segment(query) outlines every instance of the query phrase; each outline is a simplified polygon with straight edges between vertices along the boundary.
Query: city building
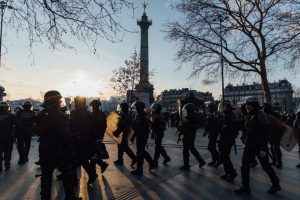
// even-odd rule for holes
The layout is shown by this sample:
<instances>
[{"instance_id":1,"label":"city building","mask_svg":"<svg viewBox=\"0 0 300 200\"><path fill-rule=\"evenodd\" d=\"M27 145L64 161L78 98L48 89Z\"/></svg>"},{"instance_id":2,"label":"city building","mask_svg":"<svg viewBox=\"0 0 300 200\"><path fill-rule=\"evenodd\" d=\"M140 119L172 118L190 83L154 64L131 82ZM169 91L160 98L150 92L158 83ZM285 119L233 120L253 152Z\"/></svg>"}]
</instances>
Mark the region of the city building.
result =
<instances>
[{"instance_id":1,"label":"city building","mask_svg":"<svg viewBox=\"0 0 300 200\"><path fill-rule=\"evenodd\" d=\"M243 102L244 102L247 97L252 96L257 97L260 102L261 103L265 102L264 93L263 89L261 84L253 82L252 84L245 84L233 86L232 84L228 84L225 88L224 97L225 100L230 100L233 104L237 104ZM288 112L294 112L293 97L293 89L291 83L284 79L285 80L280 80L277 82L269 83L270 90L273 102L274 103L278 103L281 107L284 110Z\"/></svg>"},{"instance_id":2,"label":"city building","mask_svg":"<svg viewBox=\"0 0 300 200\"><path fill-rule=\"evenodd\" d=\"M158 95L157 99L162 105L164 109L169 112L177 111L177 102L179 99L183 99L189 92L193 92L196 98L202 99L202 100L206 101L210 101L214 100L212 93L208 92L200 92L195 90L191 90L187 88L183 88L181 89L175 89L165 90L159 95Z\"/></svg>"}]
</instances>

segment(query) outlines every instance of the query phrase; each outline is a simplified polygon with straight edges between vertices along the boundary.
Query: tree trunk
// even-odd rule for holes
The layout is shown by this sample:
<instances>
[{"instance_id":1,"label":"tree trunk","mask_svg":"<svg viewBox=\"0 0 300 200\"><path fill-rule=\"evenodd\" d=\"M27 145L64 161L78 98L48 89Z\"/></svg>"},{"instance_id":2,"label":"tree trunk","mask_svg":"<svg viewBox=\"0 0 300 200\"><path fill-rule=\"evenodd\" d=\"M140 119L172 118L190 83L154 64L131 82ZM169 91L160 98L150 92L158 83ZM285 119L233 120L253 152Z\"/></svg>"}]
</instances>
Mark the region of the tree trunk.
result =
<instances>
[{"instance_id":1,"label":"tree trunk","mask_svg":"<svg viewBox=\"0 0 300 200\"><path fill-rule=\"evenodd\" d=\"M267 75L265 63L262 63L260 67L261 71L260 75L261 79L261 82L264 93L265 100L266 102L270 102L271 104L272 100L271 93L270 91Z\"/></svg>"}]
</instances>

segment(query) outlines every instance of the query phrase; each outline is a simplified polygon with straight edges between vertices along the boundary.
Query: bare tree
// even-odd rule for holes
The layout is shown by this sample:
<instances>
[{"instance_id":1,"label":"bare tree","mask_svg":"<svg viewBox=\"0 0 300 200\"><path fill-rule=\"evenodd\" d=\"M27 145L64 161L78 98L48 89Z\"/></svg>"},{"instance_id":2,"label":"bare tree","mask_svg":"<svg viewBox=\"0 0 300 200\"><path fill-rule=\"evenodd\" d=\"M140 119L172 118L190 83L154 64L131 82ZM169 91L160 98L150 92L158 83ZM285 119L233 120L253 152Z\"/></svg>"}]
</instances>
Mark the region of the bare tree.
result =
<instances>
[{"instance_id":1,"label":"bare tree","mask_svg":"<svg viewBox=\"0 0 300 200\"><path fill-rule=\"evenodd\" d=\"M135 49L134 52L130 58L129 60L125 60L125 65L124 67L120 67L117 69L113 70L113 76L111 80L113 89L123 95L126 95L128 89L129 90L133 90L138 83L139 82L140 74L140 57L136 51Z\"/></svg>"},{"instance_id":2,"label":"bare tree","mask_svg":"<svg viewBox=\"0 0 300 200\"><path fill-rule=\"evenodd\" d=\"M32 47L34 43L48 41L50 45L50 47L54 49L59 47L68 48L74 48L69 43L69 38L70 34L80 41L86 44L94 54L96 50L95 46L99 38L104 38L113 42L121 41L124 31L128 31L121 25L121 11L125 8L133 12L134 8L133 0L48 0L5 0L5 19L3 22L6 27L16 31L16 32L25 31L28 33L29 42L29 46Z\"/></svg>"},{"instance_id":3,"label":"bare tree","mask_svg":"<svg viewBox=\"0 0 300 200\"><path fill-rule=\"evenodd\" d=\"M141 71L140 64L140 56L135 49L132 55L131 55L129 60L125 60L125 66L113 70L113 76L111 79L111 84L113 89L123 95L126 95L128 89L129 90L134 90L136 85L139 83L141 73L144 73ZM153 76L155 72L155 68L149 72L149 77Z\"/></svg>"},{"instance_id":4,"label":"bare tree","mask_svg":"<svg viewBox=\"0 0 300 200\"><path fill-rule=\"evenodd\" d=\"M181 12L184 18L179 21L171 21L166 24L166 38L171 41L176 41L181 45L176 57L180 63L192 62L194 76L204 71L209 75L216 75L220 68L220 58L226 65L226 71L229 76L247 75L253 72L260 77L266 101L271 101L271 96L268 81L267 73L278 68L295 69L298 64L300 56L300 0L191 0L181 0L173 6L180 12Z\"/></svg>"}]
</instances>

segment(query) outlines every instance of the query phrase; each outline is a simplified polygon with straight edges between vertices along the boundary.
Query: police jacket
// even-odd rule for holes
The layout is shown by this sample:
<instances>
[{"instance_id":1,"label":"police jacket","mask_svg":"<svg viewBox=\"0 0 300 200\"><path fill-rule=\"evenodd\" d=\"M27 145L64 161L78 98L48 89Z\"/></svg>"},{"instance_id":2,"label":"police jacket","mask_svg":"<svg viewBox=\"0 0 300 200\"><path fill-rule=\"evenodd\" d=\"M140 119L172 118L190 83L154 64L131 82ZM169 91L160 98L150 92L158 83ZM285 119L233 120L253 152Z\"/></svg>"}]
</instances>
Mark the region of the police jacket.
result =
<instances>
[{"instance_id":1,"label":"police jacket","mask_svg":"<svg viewBox=\"0 0 300 200\"><path fill-rule=\"evenodd\" d=\"M263 151L267 151L268 149L268 135L267 137L268 129L268 120L266 114L262 111L257 110L259 109L255 109L248 113L248 114L246 118L245 125L245 145L254 146L258 148Z\"/></svg>"},{"instance_id":2,"label":"police jacket","mask_svg":"<svg viewBox=\"0 0 300 200\"><path fill-rule=\"evenodd\" d=\"M64 152L68 157L72 152L72 148L70 135L66 119L64 113L55 108L51 107L47 107L38 113L37 120L37 131L40 138L40 146L41 154L45 153L49 154L55 154L59 151L60 152Z\"/></svg>"},{"instance_id":3,"label":"police jacket","mask_svg":"<svg viewBox=\"0 0 300 200\"><path fill-rule=\"evenodd\" d=\"M10 113L9 112L0 110L0 140L12 140L14 137L13 131L16 124L17 123L16 120L15 116Z\"/></svg>"},{"instance_id":4,"label":"police jacket","mask_svg":"<svg viewBox=\"0 0 300 200\"><path fill-rule=\"evenodd\" d=\"M83 142L90 142L94 137L94 131L95 127L93 115L86 109L76 109L71 111L70 116L69 124L71 135L73 139L79 140Z\"/></svg>"},{"instance_id":5,"label":"police jacket","mask_svg":"<svg viewBox=\"0 0 300 200\"><path fill-rule=\"evenodd\" d=\"M194 137L198 128L199 128L199 118L197 113L195 112L191 112L193 113L188 113L186 117L182 122L182 123L179 127L179 129L183 134L186 137L190 136Z\"/></svg>"},{"instance_id":6,"label":"police jacket","mask_svg":"<svg viewBox=\"0 0 300 200\"><path fill-rule=\"evenodd\" d=\"M94 135L96 139L98 139L103 140L103 139L107 125L106 122L106 116L104 112L100 110L93 110L92 114L94 121Z\"/></svg>"},{"instance_id":7,"label":"police jacket","mask_svg":"<svg viewBox=\"0 0 300 200\"><path fill-rule=\"evenodd\" d=\"M221 118L220 125L221 123L221 128L219 142L220 144L227 145L225 144L231 145L233 144L236 137L237 137L238 131L238 119L236 114L231 110L232 111L225 112L220 116Z\"/></svg>"},{"instance_id":8,"label":"police jacket","mask_svg":"<svg viewBox=\"0 0 300 200\"><path fill-rule=\"evenodd\" d=\"M144 112L137 112L133 120L132 127L134 131L134 137L137 137L137 139L143 139L147 141L150 130L150 121L148 115Z\"/></svg>"},{"instance_id":9,"label":"police jacket","mask_svg":"<svg viewBox=\"0 0 300 200\"><path fill-rule=\"evenodd\" d=\"M123 137L126 136L124 137L128 136L128 134L130 130L131 122L131 118L129 113L127 112L121 112L119 113L120 117L120 118L117 124L117 128L114 132L115 137L116 136L119 136L122 131L123 133Z\"/></svg>"},{"instance_id":10,"label":"police jacket","mask_svg":"<svg viewBox=\"0 0 300 200\"><path fill-rule=\"evenodd\" d=\"M35 117L35 112L31 110L21 109L16 114L17 120L18 118L19 123L18 127L19 131L32 131L35 125L35 121L36 115Z\"/></svg>"},{"instance_id":11,"label":"police jacket","mask_svg":"<svg viewBox=\"0 0 300 200\"><path fill-rule=\"evenodd\" d=\"M219 135L220 131L220 120L218 115L219 114L215 112L213 113L208 113L205 121L205 125L204 127L205 131L209 134L208 137L212 139L217 139Z\"/></svg>"},{"instance_id":12,"label":"police jacket","mask_svg":"<svg viewBox=\"0 0 300 200\"><path fill-rule=\"evenodd\" d=\"M161 114L154 114L153 118L152 116L151 126L152 134L153 132L154 136L160 136L158 135L162 136L166 128L165 129L166 122L165 124L164 116Z\"/></svg>"}]
</instances>

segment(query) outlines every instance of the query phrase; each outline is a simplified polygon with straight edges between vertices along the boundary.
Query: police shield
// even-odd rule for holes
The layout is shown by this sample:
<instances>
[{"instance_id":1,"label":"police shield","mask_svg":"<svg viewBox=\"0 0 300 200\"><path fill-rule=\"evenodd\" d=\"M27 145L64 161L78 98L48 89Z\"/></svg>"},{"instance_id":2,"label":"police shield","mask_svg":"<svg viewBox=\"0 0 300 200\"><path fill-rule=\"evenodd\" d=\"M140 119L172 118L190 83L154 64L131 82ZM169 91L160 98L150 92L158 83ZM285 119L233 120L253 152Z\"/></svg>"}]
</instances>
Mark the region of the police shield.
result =
<instances>
[{"instance_id":1,"label":"police shield","mask_svg":"<svg viewBox=\"0 0 300 200\"><path fill-rule=\"evenodd\" d=\"M282 130L283 134L281 138L280 145L283 148L288 151L290 151L294 148L298 141L297 139L299 136L299 132L286 124L279 120L275 117L271 115L268 115L268 120L269 118L270 123L274 124L278 129Z\"/></svg>"},{"instance_id":2,"label":"police shield","mask_svg":"<svg viewBox=\"0 0 300 200\"><path fill-rule=\"evenodd\" d=\"M109 113L106 120L107 120L107 124L106 133L108 135L115 141L119 144L121 144L123 135L123 133L120 134L119 137L116 137L112 134L117 130L117 126L120 119L121 118L117 112L114 111ZM128 144L131 144L130 139L132 137L133 133L133 131L131 127L129 134L128 141L129 139Z\"/></svg>"}]
</instances>

